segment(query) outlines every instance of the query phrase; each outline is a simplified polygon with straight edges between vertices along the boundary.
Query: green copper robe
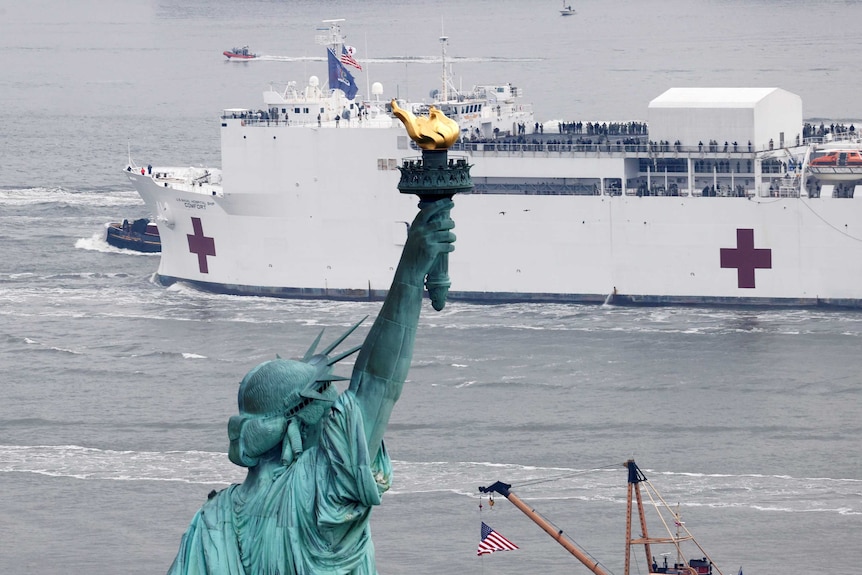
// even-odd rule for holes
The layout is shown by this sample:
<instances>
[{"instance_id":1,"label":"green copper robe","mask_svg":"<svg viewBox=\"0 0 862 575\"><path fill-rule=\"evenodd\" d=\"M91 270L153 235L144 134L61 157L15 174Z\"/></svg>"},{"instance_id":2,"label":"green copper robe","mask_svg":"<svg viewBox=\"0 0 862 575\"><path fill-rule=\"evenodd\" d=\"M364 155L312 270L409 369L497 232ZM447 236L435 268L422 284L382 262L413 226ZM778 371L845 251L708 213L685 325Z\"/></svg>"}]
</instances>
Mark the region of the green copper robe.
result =
<instances>
[{"instance_id":1,"label":"green copper robe","mask_svg":"<svg viewBox=\"0 0 862 575\"><path fill-rule=\"evenodd\" d=\"M196 514L184 536L169 574L290 575L371 575L376 573L374 550L370 535L369 523L372 506L380 504L382 495L391 485L391 462L382 445L372 462L366 442L362 413L353 393L348 390L341 394L324 422L319 445L305 450L293 464L275 477L268 489L261 489L243 499L239 485L232 485L213 496Z\"/></svg>"}]
</instances>

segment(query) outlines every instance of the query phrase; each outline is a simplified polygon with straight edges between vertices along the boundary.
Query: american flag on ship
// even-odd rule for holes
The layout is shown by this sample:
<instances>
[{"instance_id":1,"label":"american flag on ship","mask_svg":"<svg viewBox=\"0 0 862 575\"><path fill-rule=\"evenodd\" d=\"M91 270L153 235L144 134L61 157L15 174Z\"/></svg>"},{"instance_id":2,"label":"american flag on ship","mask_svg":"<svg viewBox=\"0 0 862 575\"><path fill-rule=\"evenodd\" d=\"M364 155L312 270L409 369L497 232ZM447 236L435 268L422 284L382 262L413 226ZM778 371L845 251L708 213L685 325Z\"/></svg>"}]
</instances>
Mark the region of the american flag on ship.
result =
<instances>
[{"instance_id":1,"label":"american flag on ship","mask_svg":"<svg viewBox=\"0 0 862 575\"><path fill-rule=\"evenodd\" d=\"M340 59L342 64L351 66L361 71L362 67L354 57L355 52L355 48L351 46L342 46L342 53Z\"/></svg>"},{"instance_id":2,"label":"american flag on ship","mask_svg":"<svg viewBox=\"0 0 862 575\"><path fill-rule=\"evenodd\" d=\"M516 545L495 531L482 521L481 528L481 540L478 547L477 554L479 556L492 553L496 551L515 550L520 548Z\"/></svg>"},{"instance_id":3,"label":"american flag on ship","mask_svg":"<svg viewBox=\"0 0 862 575\"><path fill-rule=\"evenodd\" d=\"M332 90L339 89L344 92L347 99L352 100L358 91L358 88L352 75L340 61L331 47L326 50L328 54L329 74L329 88Z\"/></svg>"}]
</instances>

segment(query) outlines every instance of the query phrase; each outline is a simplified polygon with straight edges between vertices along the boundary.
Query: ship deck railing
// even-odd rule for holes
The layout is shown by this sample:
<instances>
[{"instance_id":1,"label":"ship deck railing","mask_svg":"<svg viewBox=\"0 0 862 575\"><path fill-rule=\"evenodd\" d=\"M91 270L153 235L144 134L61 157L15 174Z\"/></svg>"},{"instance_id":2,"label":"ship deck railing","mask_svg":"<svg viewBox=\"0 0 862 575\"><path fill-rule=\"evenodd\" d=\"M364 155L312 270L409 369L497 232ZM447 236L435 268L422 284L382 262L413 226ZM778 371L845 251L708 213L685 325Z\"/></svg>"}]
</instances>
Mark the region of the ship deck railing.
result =
<instances>
[{"instance_id":1,"label":"ship deck railing","mask_svg":"<svg viewBox=\"0 0 862 575\"><path fill-rule=\"evenodd\" d=\"M825 144L846 143L859 145L862 141L862 135L858 131L842 131L828 132L824 134L812 135L806 136L803 140L805 144Z\"/></svg>"},{"instance_id":2,"label":"ship deck railing","mask_svg":"<svg viewBox=\"0 0 862 575\"><path fill-rule=\"evenodd\" d=\"M649 192L641 191L635 188L627 188L625 196L652 197L671 197L724 198L736 198L747 199L759 196L754 189L734 189L728 186L723 186L716 189L714 193L704 193L703 189L695 190L688 190L668 191L663 188L654 189ZM787 187L783 186L762 195L762 197L783 198L800 198L800 191L798 187ZM620 195L619 190L605 190L605 195ZM837 194L833 197L840 197Z\"/></svg>"},{"instance_id":3,"label":"ship deck railing","mask_svg":"<svg viewBox=\"0 0 862 575\"><path fill-rule=\"evenodd\" d=\"M318 127L333 128L391 128L394 119L387 115L381 115L374 117L367 117L363 119L353 116L347 119L341 117L337 121L332 117L321 118L320 122L315 118L298 117L294 114L287 118L259 117L255 114L239 113L221 115L221 120L241 120L245 127L257 127L312 128Z\"/></svg>"},{"instance_id":4,"label":"ship deck railing","mask_svg":"<svg viewBox=\"0 0 862 575\"><path fill-rule=\"evenodd\" d=\"M603 142L597 143L581 143L574 141L559 141L551 139L529 142L520 142L488 139L475 141L458 141L451 149L457 151L468 151L472 153L485 154L500 152L511 153L548 153L625 156L632 154L638 157L663 158L728 159L752 159L760 152L774 151L765 146L760 149L744 147L701 146L665 145L642 143Z\"/></svg>"},{"instance_id":5,"label":"ship deck railing","mask_svg":"<svg viewBox=\"0 0 862 575\"><path fill-rule=\"evenodd\" d=\"M512 135L494 138L464 139L458 141L450 149L454 151L466 151L477 154L510 153L547 153L570 154L574 157L609 154L614 157L627 157L631 154L641 157L659 158L732 159L749 159L766 152L777 152L783 149L772 144L755 145L751 144L703 144L689 145L646 141L649 135L621 135L617 137L598 134L594 136L598 141L577 141L591 138L573 138L562 135L537 134L533 133L515 139ZM388 115L362 119L358 117L342 118L337 121L332 118L322 118L320 122L315 118L294 117L282 118L260 117L256 112L222 114L221 119L241 119L247 127L279 127L300 128L304 127L387 128L393 126L392 118ZM805 144L824 139L817 137L805 138ZM623 140L637 140L637 142L627 142ZM418 150L414 142L410 145Z\"/></svg>"},{"instance_id":6,"label":"ship deck railing","mask_svg":"<svg viewBox=\"0 0 862 575\"><path fill-rule=\"evenodd\" d=\"M729 186L723 186L716 189L714 194L710 193L706 193L701 189L692 190L684 189L673 190L662 187L655 187L649 191L636 188L626 188L625 196L650 197L701 197L705 198L709 197L730 198L748 198L756 196L755 190L749 189L734 189ZM612 190L605 190L605 195L621 195L618 189ZM795 194L798 196L798 189Z\"/></svg>"},{"instance_id":7,"label":"ship deck railing","mask_svg":"<svg viewBox=\"0 0 862 575\"><path fill-rule=\"evenodd\" d=\"M175 175L168 171L155 171L150 177L157 186L164 187L186 192L209 196L223 196L223 189L221 184L209 181L210 174L201 177L195 178L179 175Z\"/></svg>"}]
</instances>

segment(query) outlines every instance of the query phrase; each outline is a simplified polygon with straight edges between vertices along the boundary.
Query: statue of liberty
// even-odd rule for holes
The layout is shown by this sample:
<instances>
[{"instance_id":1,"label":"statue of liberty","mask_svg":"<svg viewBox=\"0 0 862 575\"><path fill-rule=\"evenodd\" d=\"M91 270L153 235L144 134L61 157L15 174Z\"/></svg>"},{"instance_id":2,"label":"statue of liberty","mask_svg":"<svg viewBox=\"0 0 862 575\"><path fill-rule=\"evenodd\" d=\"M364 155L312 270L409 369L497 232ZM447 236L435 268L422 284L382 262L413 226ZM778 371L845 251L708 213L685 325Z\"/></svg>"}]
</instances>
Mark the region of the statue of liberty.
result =
<instances>
[{"instance_id":1,"label":"statue of liberty","mask_svg":"<svg viewBox=\"0 0 862 575\"><path fill-rule=\"evenodd\" d=\"M426 276L437 256L454 250L453 221L447 216L453 201L446 199L420 205L421 210L413 221L390 289L379 314L362 345L338 354L329 355L360 324L356 324L323 350L316 352L322 333L301 360L276 359L256 366L243 379L238 389L238 413L228 421L229 457L233 463L248 468L246 480L216 493L200 508L183 537L169 574L292 575L355 575L376 573L374 551L369 529L371 511L391 484L393 470L382 439L393 408L400 395L411 361ZM347 379L332 374L333 364L359 350L348 388L340 394L332 382Z\"/></svg>"}]
</instances>

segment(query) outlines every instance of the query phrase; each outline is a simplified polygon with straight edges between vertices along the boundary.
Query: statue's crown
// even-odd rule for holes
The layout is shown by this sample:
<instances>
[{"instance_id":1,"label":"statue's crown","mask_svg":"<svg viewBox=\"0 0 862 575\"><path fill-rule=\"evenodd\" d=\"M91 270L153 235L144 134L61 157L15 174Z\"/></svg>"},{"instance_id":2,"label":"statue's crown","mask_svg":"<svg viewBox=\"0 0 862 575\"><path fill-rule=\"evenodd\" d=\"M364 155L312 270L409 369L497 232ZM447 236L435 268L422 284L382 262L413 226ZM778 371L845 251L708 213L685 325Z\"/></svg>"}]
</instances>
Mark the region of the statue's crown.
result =
<instances>
[{"instance_id":1,"label":"statue's crown","mask_svg":"<svg viewBox=\"0 0 862 575\"><path fill-rule=\"evenodd\" d=\"M239 411L244 414L265 415L273 415L279 413L290 416L296 413L316 399L324 400L332 398L324 394L332 381L344 381L350 379L332 374L332 366L336 363L360 350L361 344L331 357L328 355L367 319L364 318L351 327L319 353L315 352L325 330L321 331L301 360L286 360L278 356L273 360L262 363L250 371L241 382L238 397ZM274 404L276 396L279 400Z\"/></svg>"}]
</instances>

